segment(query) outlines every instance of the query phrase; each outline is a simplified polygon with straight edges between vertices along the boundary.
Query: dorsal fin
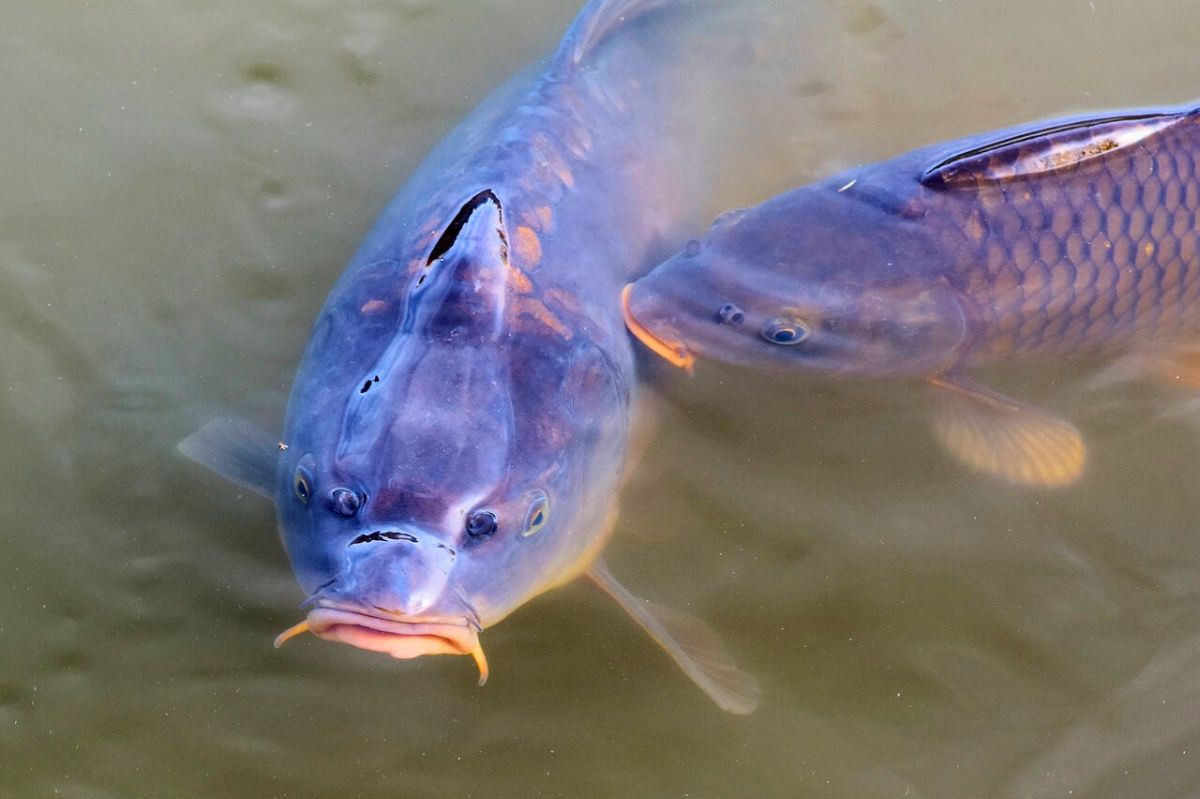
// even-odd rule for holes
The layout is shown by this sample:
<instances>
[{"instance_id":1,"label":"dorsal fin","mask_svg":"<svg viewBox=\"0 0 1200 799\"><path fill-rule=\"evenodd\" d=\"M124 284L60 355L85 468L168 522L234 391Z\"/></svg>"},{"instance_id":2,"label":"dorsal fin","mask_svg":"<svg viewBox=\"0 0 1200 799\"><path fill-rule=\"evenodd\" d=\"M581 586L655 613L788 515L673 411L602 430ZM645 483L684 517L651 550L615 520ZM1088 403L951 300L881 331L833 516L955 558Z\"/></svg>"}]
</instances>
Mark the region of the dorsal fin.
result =
<instances>
[{"instance_id":1,"label":"dorsal fin","mask_svg":"<svg viewBox=\"0 0 1200 799\"><path fill-rule=\"evenodd\" d=\"M1138 111L1094 117L1078 117L1041 123L962 141L952 154L927 168L921 176L921 184L935 188L956 188L998 182L1070 168L1091 160L1113 156L1157 135L1187 118L1191 112L1183 110Z\"/></svg>"},{"instance_id":2,"label":"dorsal fin","mask_svg":"<svg viewBox=\"0 0 1200 799\"><path fill-rule=\"evenodd\" d=\"M672 5L683 4L684 0L591 0L576 18L568 30L555 57L560 66L569 69L575 68L613 31L659 9Z\"/></svg>"}]
</instances>

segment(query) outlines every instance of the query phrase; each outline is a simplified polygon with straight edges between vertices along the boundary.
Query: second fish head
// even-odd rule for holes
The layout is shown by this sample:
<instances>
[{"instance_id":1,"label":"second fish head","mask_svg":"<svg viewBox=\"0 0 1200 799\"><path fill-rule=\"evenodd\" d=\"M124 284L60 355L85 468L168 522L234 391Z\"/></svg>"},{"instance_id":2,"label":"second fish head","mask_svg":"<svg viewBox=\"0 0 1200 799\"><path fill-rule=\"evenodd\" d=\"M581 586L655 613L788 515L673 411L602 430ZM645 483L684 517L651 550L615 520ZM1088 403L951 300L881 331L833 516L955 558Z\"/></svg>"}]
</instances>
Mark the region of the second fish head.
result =
<instances>
[{"instance_id":1,"label":"second fish head","mask_svg":"<svg viewBox=\"0 0 1200 799\"><path fill-rule=\"evenodd\" d=\"M686 365L695 356L757 367L796 369L847 376L928 374L949 361L967 336L967 316L958 293L947 279L932 236L937 235L924 216L905 206L876 202L862 192L839 192L830 182L796 190L752 208L720 216L702 240L692 242L627 289L625 310L628 326L645 344L678 365Z\"/></svg>"}]
</instances>

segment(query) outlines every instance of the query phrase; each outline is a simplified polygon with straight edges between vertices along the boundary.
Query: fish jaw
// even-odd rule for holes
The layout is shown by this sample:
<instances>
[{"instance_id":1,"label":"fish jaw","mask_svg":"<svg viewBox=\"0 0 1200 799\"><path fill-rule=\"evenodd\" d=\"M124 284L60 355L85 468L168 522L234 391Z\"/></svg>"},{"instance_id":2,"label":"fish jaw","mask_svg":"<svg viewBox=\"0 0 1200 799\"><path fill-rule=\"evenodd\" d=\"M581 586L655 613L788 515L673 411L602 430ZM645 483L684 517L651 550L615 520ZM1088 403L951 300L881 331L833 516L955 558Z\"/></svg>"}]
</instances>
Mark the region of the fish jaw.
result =
<instances>
[{"instance_id":1,"label":"fish jaw","mask_svg":"<svg viewBox=\"0 0 1200 799\"><path fill-rule=\"evenodd\" d=\"M654 353L676 367L684 369L689 375L693 374L695 358L689 350L680 343L670 340L652 331L640 322L633 312L631 305L631 301L634 284L627 284L621 292L621 309L627 329L643 344Z\"/></svg>"},{"instance_id":2,"label":"fish jaw","mask_svg":"<svg viewBox=\"0 0 1200 799\"><path fill-rule=\"evenodd\" d=\"M488 668L476 630L467 619L407 619L387 618L356 611L319 606L310 611L305 621L280 634L275 640L276 649L296 635L309 632L322 639L347 644L361 649L386 654L398 659L411 659L425 655L445 654L473 656L480 670L480 685L484 684L488 676Z\"/></svg>"},{"instance_id":3,"label":"fish jaw","mask_svg":"<svg viewBox=\"0 0 1200 799\"><path fill-rule=\"evenodd\" d=\"M399 659L410 659L426 654L469 654L478 644L478 634L463 622L451 622L420 620L406 621L388 619L356 612L326 608L317 608L309 613L307 620L310 631L319 638L344 643L367 650L385 653Z\"/></svg>"}]
</instances>

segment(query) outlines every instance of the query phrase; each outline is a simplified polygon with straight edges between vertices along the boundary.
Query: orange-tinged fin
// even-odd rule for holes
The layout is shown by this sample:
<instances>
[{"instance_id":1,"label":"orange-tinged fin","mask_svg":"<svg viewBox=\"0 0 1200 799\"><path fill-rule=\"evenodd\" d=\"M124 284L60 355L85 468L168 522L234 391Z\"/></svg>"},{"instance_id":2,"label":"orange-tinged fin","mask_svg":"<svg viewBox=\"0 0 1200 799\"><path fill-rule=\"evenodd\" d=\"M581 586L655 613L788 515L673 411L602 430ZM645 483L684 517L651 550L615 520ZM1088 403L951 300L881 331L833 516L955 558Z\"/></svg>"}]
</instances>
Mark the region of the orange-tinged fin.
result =
<instances>
[{"instance_id":1,"label":"orange-tinged fin","mask_svg":"<svg viewBox=\"0 0 1200 799\"><path fill-rule=\"evenodd\" d=\"M633 284L627 284L621 292L621 308L625 323L630 332L649 349L673 365L684 369L690 375L694 374L694 357L682 345L669 343L659 338L642 325L633 315L630 308L630 298Z\"/></svg>"},{"instance_id":2,"label":"orange-tinged fin","mask_svg":"<svg viewBox=\"0 0 1200 799\"><path fill-rule=\"evenodd\" d=\"M279 634L274 640L274 647L278 649L291 639L310 631L309 623L306 619Z\"/></svg>"},{"instance_id":3,"label":"orange-tinged fin","mask_svg":"<svg viewBox=\"0 0 1200 799\"><path fill-rule=\"evenodd\" d=\"M488 664L480 642L476 642L475 646L470 653L474 659L479 671L479 678L478 685L483 686L487 681L489 674Z\"/></svg>"},{"instance_id":4,"label":"orange-tinged fin","mask_svg":"<svg viewBox=\"0 0 1200 799\"><path fill-rule=\"evenodd\" d=\"M686 614L636 598L613 577L602 560L596 559L588 573L592 580L613 599L658 643L695 683L723 709L736 714L747 714L755 710L761 700L761 691L754 677L739 669L716 633L703 622Z\"/></svg>"},{"instance_id":5,"label":"orange-tinged fin","mask_svg":"<svg viewBox=\"0 0 1200 799\"><path fill-rule=\"evenodd\" d=\"M923 184L933 187L951 189L1050 173L1089 161L1106 158L1129 151L1145 140L1184 120L1189 112L1173 109L1132 111L1096 117L1077 117L1036 123L994 134L993 138L977 137L957 143L960 149L926 169L921 178Z\"/></svg>"},{"instance_id":6,"label":"orange-tinged fin","mask_svg":"<svg viewBox=\"0 0 1200 799\"><path fill-rule=\"evenodd\" d=\"M1041 410L976 386L942 377L929 380L938 392L933 424L938 439L954 457L974 469L1014 483L1033 486L1052 487L1070 484L1080 477L1086 462L1086 449L1079 431L1067 421Z\"/></svg>"}]
</instances>

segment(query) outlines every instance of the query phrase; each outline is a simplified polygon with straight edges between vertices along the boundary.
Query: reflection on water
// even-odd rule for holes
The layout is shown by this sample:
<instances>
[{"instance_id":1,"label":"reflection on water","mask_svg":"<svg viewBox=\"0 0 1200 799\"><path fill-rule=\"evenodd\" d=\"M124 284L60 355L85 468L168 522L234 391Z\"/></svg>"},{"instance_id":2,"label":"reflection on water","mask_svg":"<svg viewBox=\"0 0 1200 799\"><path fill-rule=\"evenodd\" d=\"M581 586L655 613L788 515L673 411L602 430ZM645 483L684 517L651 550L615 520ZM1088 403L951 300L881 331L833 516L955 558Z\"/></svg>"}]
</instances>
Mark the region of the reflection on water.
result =
<instances>
[{"instance_id":1,"label":"reflection on water","mask_svg":"<svg viewBox=\"0 0 1200 799\"><path fill-rule=\"evenodd\" d=\"M271 509L179 459L173 443L218 410L231 409L274 428L316 308L373 216L423 154L487 89L548 48L576 9L574 0L491 0L487 2L189 3L88 6L59 1L7 8L0 49L3 98L0 219L0 440L5 456L0 556L0 784L10 796L430 796L457 795L1186 797L1200 790L1200 621L1195 457L1200 410L1186 392L1136 383L1091 385L1097 365L994 370L983 379L1079 423L1094 458L1079 486L1052 493L1005 488L959 470L934 447L925 425L923 387L760 377L703 365L694 380L653 364L646 373L664 396L658 434L622 499L622 524L608 557L632 589L708 618L765 684L763 709L745 720L720 713L598 593L577 585L540 598L488 633L493 679L479 690L465 658L399 662L310 640L277 654L269 639L294 619L298 593L274 535ZM764 60L781 68L757 89L770 111L731 128L718 206L755 202L790 185L939 139L1073 110L1183 101L1195 93L1193 15L1183 4L855 2L807 4L800 36L763 31Z\"/></svg>"}]
</instances>

